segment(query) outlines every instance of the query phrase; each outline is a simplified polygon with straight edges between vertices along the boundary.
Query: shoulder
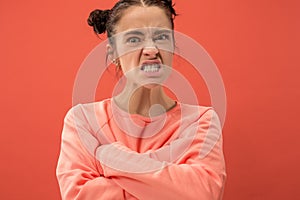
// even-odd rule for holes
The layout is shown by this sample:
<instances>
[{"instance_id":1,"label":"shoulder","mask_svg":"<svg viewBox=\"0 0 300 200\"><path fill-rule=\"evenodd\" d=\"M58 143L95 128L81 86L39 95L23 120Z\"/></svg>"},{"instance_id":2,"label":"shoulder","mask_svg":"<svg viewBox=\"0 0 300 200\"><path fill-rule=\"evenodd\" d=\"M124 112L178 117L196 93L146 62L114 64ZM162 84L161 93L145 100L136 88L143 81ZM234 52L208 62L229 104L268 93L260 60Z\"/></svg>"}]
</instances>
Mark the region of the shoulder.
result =
<instances>
[{"instance_id":1,"label":"shoulder","mask_svg":"<svg viewBox=\"0 0 300 200\"><path fill-rule=\"evenodd\" d=\"M214 108L209 106L193 105L185 104L181 104L181 123L183 124L187 124L190 126L194 124L204 128L213 127L214 127L219 130L221 130L221 123L218 115Z\"/></svg>"},{"instance_id":2,"label":"shoulder","mask_svg":"<svg viewBox=\"0 0 300 200\"><path fill-rule=\"evenodd\" d=\"M198 105L194 105L188 104L180 103L180 107L183 119L184 118L188 118L196 120L203 119L207 119L212 117L212 115L217 115L213 107L207 106Z\"/></svg>"},{"instance_id":3,"label":"shoulder","mask_svg":"<svg viewBox=\"0 0 300 200\"><path fill-rule=\"evenodd\" d=\"M91 129L96 129L100 127L108 121L111 116L110 108L111 100L112 99L106 99L104 100L90 103L78 104L69 109L65 117L64 121L67 122L69 121L76 122L76 124L82 126L86 126L84 127L90 126Z\"/></svg>"},{"instance_id":4,"label":"shoulder","mask_svg":"<svg viewBox=\"0 0 300 200\"><path fill-rule=\"evenodd\" d=\"M83 115L81 114L86 114L97 113L100 111L107 111L107 110L111 103L111 99L106 99L104 100L95 102L80 104L75 105L70 108L67 113L66 116L76 114Z\"/></svg>"}]
</instances>

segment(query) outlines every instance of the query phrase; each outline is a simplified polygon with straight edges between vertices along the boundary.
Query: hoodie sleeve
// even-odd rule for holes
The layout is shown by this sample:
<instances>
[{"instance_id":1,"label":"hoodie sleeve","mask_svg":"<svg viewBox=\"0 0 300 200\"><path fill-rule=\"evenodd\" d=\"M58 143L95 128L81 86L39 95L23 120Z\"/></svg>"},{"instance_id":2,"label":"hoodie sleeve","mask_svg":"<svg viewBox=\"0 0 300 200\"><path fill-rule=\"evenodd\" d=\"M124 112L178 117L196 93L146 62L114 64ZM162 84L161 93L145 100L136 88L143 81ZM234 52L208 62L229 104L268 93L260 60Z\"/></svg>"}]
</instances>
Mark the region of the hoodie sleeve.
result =
<instances>
[{"instance_id":1,"label":"hoodie sleeve","mask_svg":"<svg viewBox=\"0 0 300 200\"><path fill-rule=\"evenodd\" d=\"M141 154L133 151L129 149L119 142L99 147L96 152L96 157L100 162L103 169L104 176L110 178L127 191L139 199L147 200L154 199L193 199L220 200L222 197L226 174L225 171L225 162L223 157L221 127L220 122L216 113L211 109L202 115L198 121L186 128L184 137L179 138L158 150ZM181 152L178 157L174 160L174 152ZM196 134L189 134L195 130Z\"/></svg>"},{"instance_id":2,"label":"hoodie sleeve","mask_svg":"<svg viewBox=\"0 0 300 200\"><path fill-rule=\"evenodd\" d=\"M80 114L80 106L74 106L67 114L64 120L64 125L62 135L61 149L58 161L56 172L61 194L63 200L84 200L95 199L99 200L103 199L124 199L126 195L124 190L119 186L110 178L104 177L99 161L95 160L95 157L85 148L80 139L80 134L91 135L88 141L92 147L93 146L98 145L97 140L92 137L86 124L83 117L77 117L79 116L84 116Z\"/></svg>"}]
</instances>

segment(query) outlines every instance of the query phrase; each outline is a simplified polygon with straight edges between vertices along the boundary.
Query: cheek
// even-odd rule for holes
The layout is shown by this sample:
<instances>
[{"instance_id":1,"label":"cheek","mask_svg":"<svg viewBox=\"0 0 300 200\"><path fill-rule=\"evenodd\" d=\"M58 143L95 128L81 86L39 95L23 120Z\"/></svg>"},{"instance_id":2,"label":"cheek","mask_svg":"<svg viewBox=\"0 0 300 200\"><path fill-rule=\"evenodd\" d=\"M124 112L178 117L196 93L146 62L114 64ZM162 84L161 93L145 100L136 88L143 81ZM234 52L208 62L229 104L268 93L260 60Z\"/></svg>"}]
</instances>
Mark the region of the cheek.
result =
<instances>
[{"instance_id":1,"label":"cheek","mask_svg":"<svg viewBox=\"0 0 300 200\"><path fill-rule=\"evenodd\" d=\"M139 61L138 57L139 59L139 53L137 52L132 52L130 53L129 53L125 55L124 55L119 58L120 62L123 72L129 71L131 69L138 67L139 64L138 59Z\"/></svg>"},{"instance_id":2,"label":"cheek","mask_svg":"<svg viewBox=\"0 0 300 200\"><path fill-rule=\"evenodd\" d=\"M170 67L172 67L173 57L173 53L163 51L162 53L161 51L161 54L164 64Z\"/></svg>"}]
</instances>

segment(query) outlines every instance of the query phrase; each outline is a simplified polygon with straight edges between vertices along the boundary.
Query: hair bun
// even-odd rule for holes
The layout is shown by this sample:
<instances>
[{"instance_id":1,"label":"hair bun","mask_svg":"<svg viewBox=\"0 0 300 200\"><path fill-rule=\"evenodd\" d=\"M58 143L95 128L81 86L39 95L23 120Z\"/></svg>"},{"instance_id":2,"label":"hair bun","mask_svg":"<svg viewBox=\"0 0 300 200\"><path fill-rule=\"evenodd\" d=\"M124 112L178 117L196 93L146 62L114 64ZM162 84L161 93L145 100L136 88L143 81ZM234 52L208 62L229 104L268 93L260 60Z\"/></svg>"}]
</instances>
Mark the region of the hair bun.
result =
<instances>
[{"instance_id":1,"label":"hair bun","mask_svg":"<svg viewBox=\"0 0 300 200\"><path fill-rule=\"evenodd\" d=\"M104 33L106 30L106 25L109 18L110 12L110 10L102 10L96 9L90 13L88 20L87 18L88 25L92 26L94 30L95 33L100 34Z\"/></svg>"}]
</instances>

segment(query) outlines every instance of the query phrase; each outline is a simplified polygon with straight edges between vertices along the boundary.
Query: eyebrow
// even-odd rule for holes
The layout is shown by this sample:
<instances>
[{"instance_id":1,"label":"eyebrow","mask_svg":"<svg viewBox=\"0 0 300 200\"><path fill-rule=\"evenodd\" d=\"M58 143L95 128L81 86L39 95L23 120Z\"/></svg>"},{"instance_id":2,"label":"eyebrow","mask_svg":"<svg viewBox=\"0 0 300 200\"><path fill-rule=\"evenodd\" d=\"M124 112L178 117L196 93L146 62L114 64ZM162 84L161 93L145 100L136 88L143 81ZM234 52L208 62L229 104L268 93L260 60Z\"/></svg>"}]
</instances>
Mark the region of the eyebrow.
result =
<instances>
[{"instance_id":1,"label":"eyebrow","mask_svg":"<svg viewBox=\"0 0 300 200\"><path fill-rule=\"evenodd\" d=\"M125 33L125 36L132 35L138 35L142 36L145 34L142 32L137 30L133 30ZM154 33L154 35L162 34L163 33L167 33L169 34L173 31L166 29L159 29L161 30L156 30Z\"/></svg>"},{"instance_id":2,"label":"eyebrow","mask_svg":"<svg viewBox=\"0 0 300 200\"><path fill-rule=\"evenodd\" d=\"M134 30L132 31L128 31L130 32L125 33L125 36L130 35L142 35L140 36L144 35L144 33L140 31Z\"/></svg>"},{"instance_id":3,"label":"eyebrow","mask_svg":"<svg viewBox=\"0 0 300 200\"><path fill-rule=\"evenodd\" d=\"M160 30L156 30L154 33L154 35L158 35L164 33L168 33L169 34L173 31L166 29L162 29Z\"/></svg>"}]
</instances>

